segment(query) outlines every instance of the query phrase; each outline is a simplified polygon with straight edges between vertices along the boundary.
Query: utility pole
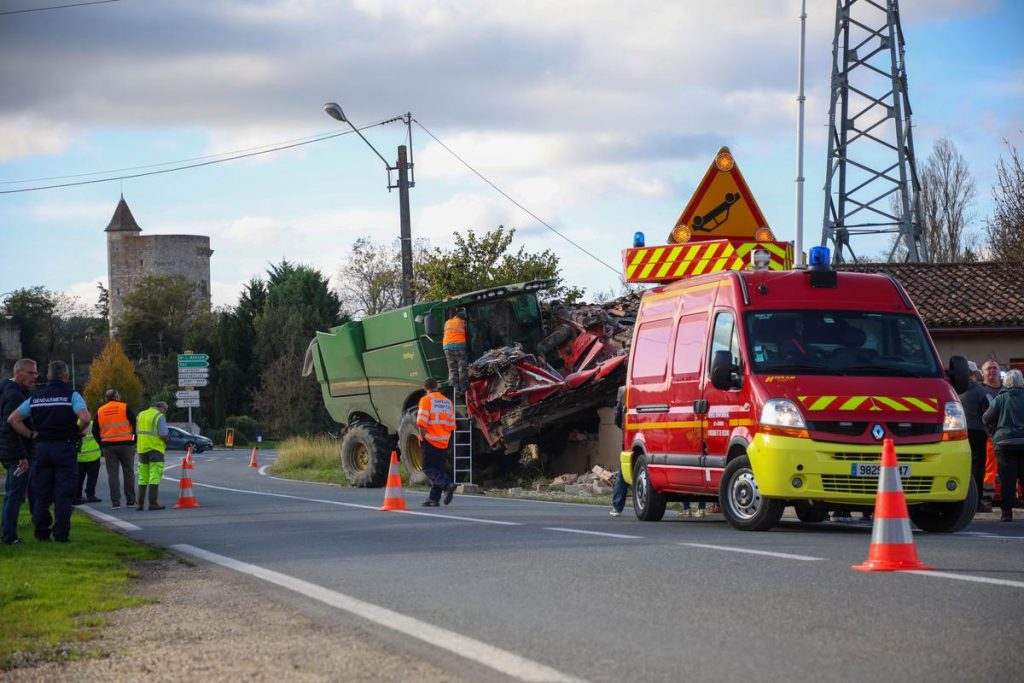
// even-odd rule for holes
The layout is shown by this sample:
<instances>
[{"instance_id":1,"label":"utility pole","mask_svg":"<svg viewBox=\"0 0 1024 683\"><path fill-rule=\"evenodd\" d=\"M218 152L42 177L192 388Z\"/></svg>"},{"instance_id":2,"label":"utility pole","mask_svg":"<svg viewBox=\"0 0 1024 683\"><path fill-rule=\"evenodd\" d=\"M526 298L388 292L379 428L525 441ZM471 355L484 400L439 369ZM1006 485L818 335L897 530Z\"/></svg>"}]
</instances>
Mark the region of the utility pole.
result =
<instances>
[{"instance_id":1,"label":"utility pole","mask_svg":"<svg viewBox=\"0 0 1024 683\"><path fill-rule=\"evenodd\" d=\"M918 195L920 187L916 169L905 63L905 44L900 22L898 0L836 0L824 214L821 245L832 245L834 263L844 263L847 254L855 260L851 239L858 236L886 234L895 235L889 257L890 262L901 246L912 263L929 260L923 233Z\"/></svg>"},{"instance_id":2,"label":"utility pole","mask_svg":"<svg viewBox=\"0 0 1024 683\"><path fill-rule=\"evenodd\" d=\"M806 0L803 0L800 17L801 27L799 49L798 84L798 133L797 164L795 184L796 189L795 206L795 253L796 263L798 267L804 266L803 245L803 230L804 150L805 95L804 89L806 30Z\"/></svg>"},{"instance_id":3,"label":"utility pole","mask_svg":"<svg viewBox=\"0 0 1024 683\"><path fill-rule=\"evenodd\" d=\"M400 145L397 150L398 154L397 168L398 172L398 184L400 204L400 239L402 266L402 275L401 290L402 306L410 306L413 302L412 292L413 272L411 234L411 218L409 200L409 164L407 158L407 149L405 145Z\"/></svg>"}]
</instances>

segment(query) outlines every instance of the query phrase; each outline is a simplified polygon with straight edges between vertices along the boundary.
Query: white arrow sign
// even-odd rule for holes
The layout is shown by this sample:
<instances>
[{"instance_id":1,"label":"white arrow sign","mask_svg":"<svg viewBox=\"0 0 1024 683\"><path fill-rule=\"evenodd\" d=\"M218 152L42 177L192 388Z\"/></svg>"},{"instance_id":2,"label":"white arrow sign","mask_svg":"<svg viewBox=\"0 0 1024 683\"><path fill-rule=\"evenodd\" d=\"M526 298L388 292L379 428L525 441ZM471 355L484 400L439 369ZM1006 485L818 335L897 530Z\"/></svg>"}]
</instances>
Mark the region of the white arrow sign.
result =
<instances>
[{"instance_id":1,"label":"white arrow sign","mask_svg":"<svg viewBox=\"0 0 1024 683\"><path fill-rule=\"evenodd\" d=\"M209 368L178 368L178 375L201 375L205 376L209 374Z\"/></svg>"},{"instance_id":2,"label":"white arrow sign","mask_svg":"<svg viewBox=\"0 0 1024 683\"><path fill-rule=\"evenodd\" d=\"M178 382L180 387L196 388L199 387L206 387L209 383L207 378L179 378Z\"/></svg>"},{"instance_id":3,"label":"white arrow sign","mask_svg":"<svg viewBox=\"0 0 1024 683\"><path fill-rule=\"evenodd\" d=\"M178 399L176 402L176 406L181 408L190 407L200 407L200 398L185 398L183 399Z\"/></svg>"},{"instance_id":4,"label":"white arrow sign","mask_svg":"<svg viewBox=\"0 0 1024 683\"><path fill-rule=\"evenodd\" d=\"M199 399L199 390L180 390L175 393L176 399Z\"/></svg>"}]
</instances>

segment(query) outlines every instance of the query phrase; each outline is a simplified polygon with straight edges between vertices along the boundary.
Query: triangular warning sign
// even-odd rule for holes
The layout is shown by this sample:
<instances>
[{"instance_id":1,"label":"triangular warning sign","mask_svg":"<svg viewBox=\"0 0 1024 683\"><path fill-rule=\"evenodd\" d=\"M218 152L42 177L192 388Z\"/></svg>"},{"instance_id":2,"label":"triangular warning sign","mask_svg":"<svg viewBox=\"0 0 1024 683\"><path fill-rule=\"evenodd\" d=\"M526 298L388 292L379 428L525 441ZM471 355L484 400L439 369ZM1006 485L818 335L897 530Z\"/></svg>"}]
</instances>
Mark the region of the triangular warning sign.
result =
<instances>
[{"instance_id":1,"label":"triangular warning sign","mask_svg":"<svg viewBox=\"0 0 1024 683\"><path fill-rule=\"evenodd\" d=\"M689 240L732 238L754 238L756 229L766 226L767 222L752 195L728 147L722 147L677 222L668 239L670 243L686 242L677 231L690 232Z\"/></svg>"}]
</instances>

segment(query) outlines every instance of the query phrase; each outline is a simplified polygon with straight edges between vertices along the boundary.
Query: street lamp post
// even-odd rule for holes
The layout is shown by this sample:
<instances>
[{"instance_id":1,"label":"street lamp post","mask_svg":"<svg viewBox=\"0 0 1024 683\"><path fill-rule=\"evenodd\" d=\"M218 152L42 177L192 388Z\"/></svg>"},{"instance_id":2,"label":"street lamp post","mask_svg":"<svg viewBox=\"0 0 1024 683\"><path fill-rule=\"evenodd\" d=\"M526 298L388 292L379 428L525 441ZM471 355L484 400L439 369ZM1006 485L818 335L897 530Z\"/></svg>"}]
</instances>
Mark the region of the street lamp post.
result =
<instances>
[{"instance_id":1,"label":"street lamp post","mask_svg":"<svg viewBox=\"0 0 1024 683\"><path fill-rule=\"evenodd\" d=\"M413 165L405 145L399 145L397 151L397 163L392 167L380 153L347 118L340 106L332 101L324 104L324 111L336 120L347 123L383 162L388 172L388 190L398 188L400 205L400 238L402 269L401 292L402 306L412 305L412 286L413 276L411 234L411 218L409 202L409 188L415 185L414 181L410 182L410 171ZM405 122L411 146L411 114L407 113L400 118ZM392 184L391 171L397 171L398 175L397 184Z\"/></svg>"}]
</instances>

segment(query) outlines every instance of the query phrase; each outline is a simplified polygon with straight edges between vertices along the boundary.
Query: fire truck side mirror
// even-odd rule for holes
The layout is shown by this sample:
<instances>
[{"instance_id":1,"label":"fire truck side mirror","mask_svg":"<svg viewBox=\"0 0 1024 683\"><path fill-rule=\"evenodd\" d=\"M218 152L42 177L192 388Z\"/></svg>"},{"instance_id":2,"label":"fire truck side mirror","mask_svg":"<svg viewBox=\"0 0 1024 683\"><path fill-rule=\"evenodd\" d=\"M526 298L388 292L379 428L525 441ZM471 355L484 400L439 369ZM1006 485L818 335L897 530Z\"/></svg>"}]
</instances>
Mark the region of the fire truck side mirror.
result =
<instances>
[{"instance_id":1,"label":"fire truck side mirror","mask_svg":"<svg viewBox=\"0 0 1024 683\"><path fill-rule=\"evenodd\" d=\"M734 388L733 374L738 372L738 368L732 364L732 358L731 353L727 350L720 350L713 353L710 371L711 382L714 387L720 390L728 390Z\"/></svg>"},{"instance_id":2,"label":"fire truck side mirror","mask_svg":"<svg viewBox=\"0 0 1024 683\"><path fill-rule=\"evenodd\" d=\"M949 367L947 371L947 376L957 393L963 393L968 387L970 377L970 373L967 360L964 356L955 355L950 357L949 362Z\"/></svg>"}]
</instances>

